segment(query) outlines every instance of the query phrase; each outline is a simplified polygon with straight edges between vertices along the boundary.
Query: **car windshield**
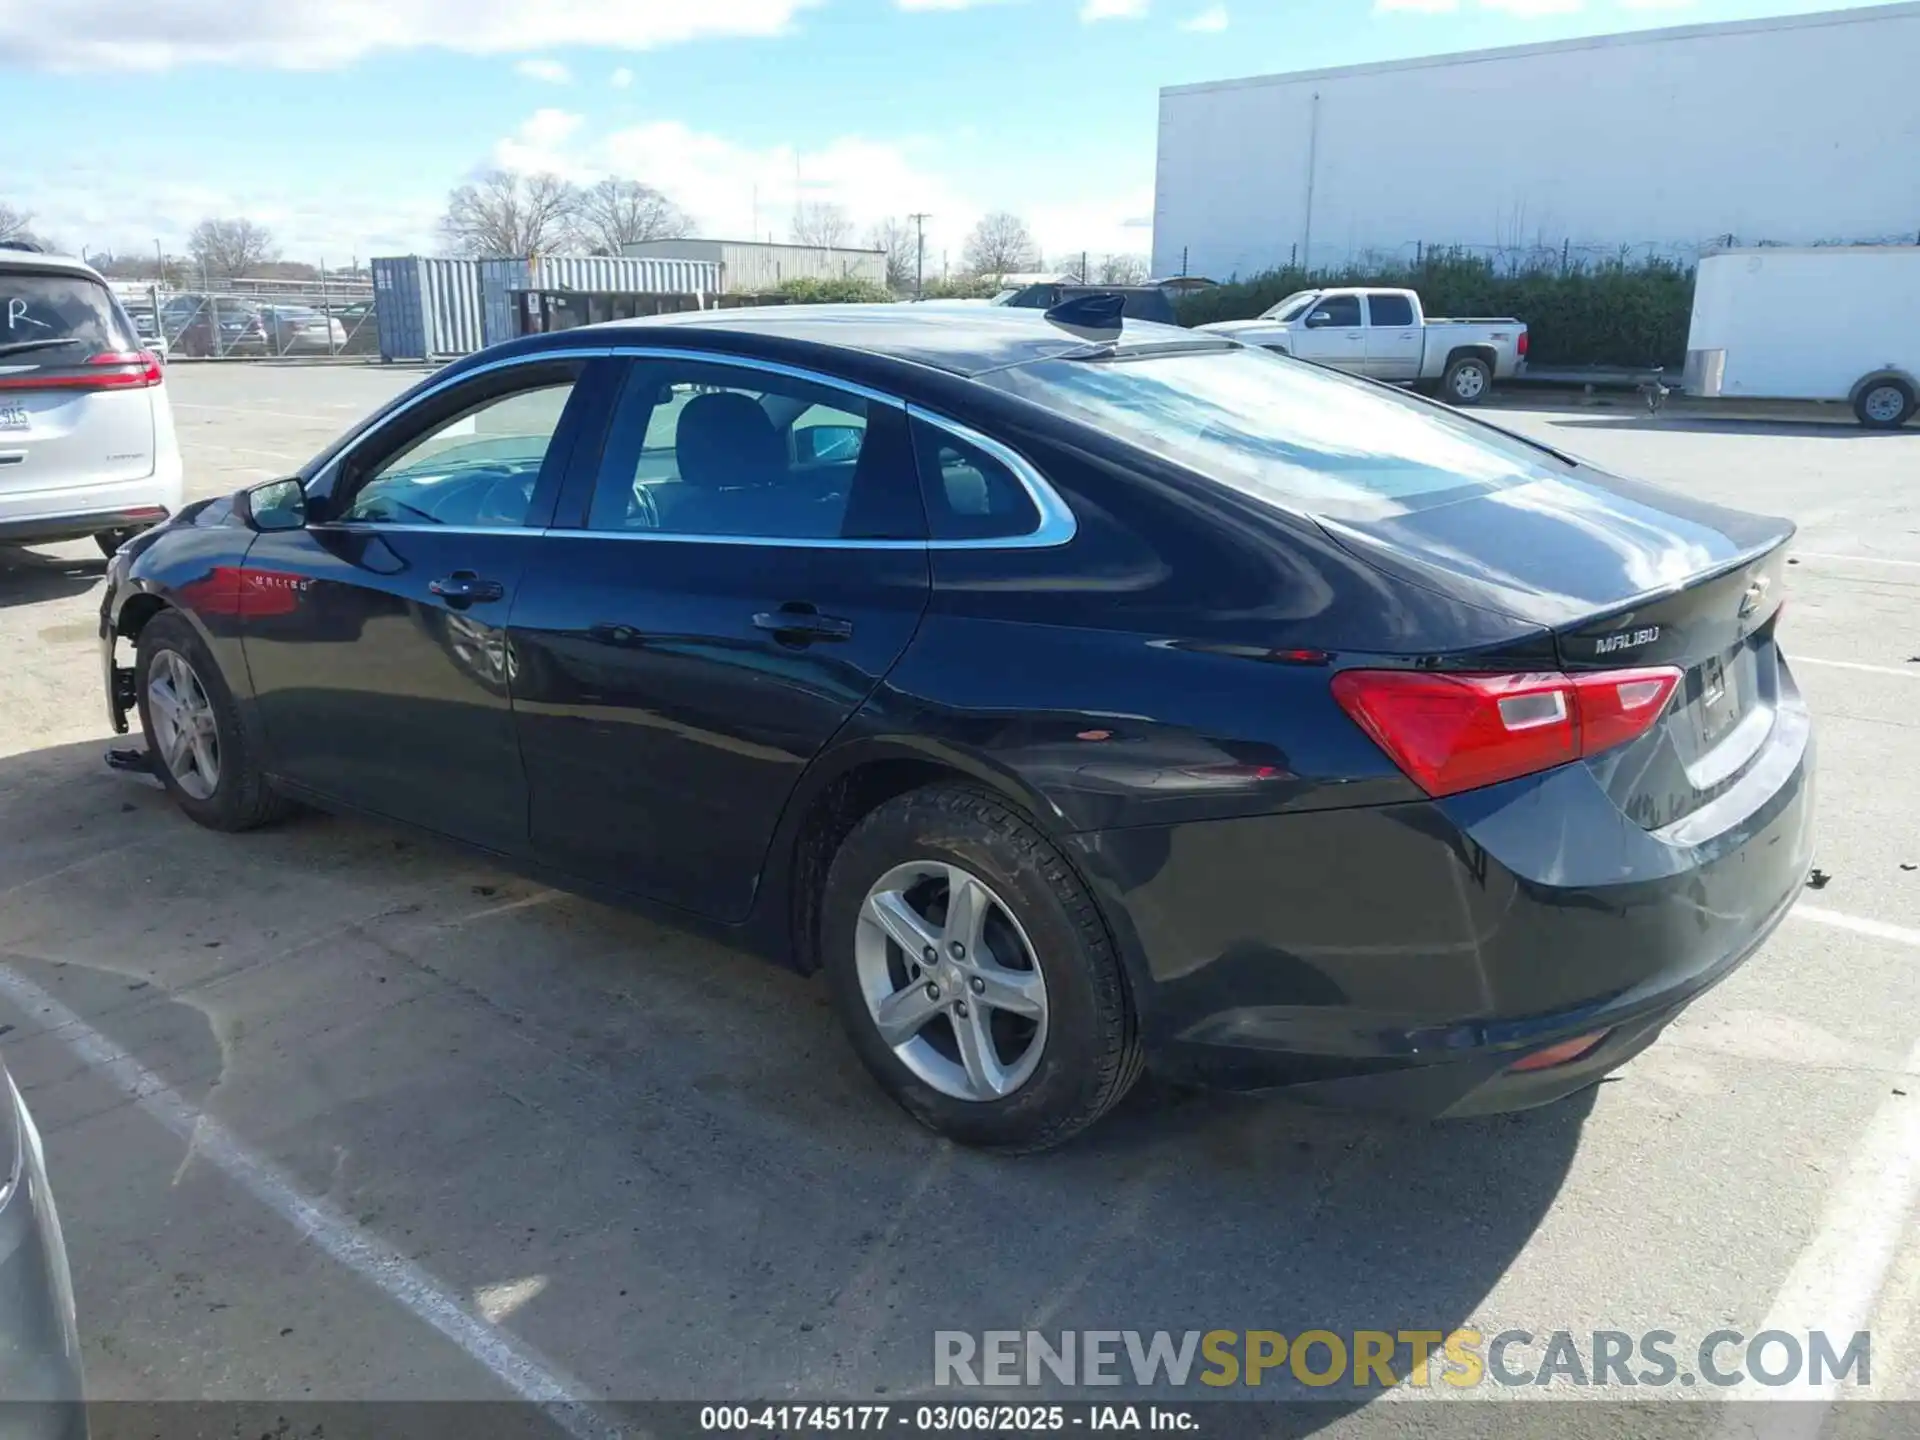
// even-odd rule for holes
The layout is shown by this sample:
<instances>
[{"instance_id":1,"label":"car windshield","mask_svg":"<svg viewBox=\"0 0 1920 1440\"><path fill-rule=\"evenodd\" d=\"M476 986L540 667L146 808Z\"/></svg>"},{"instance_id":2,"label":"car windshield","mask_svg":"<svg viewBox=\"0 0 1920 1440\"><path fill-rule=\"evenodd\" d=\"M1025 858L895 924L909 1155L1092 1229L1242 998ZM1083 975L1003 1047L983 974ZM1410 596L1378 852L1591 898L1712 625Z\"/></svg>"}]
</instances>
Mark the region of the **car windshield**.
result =
<instances>
[{"instance_id":1,"label":"car windshield","mask_svg":"<svg viewBox=\"0 0 1920 1440\"><path fill-rule=\"evenodd\" d=\"M1412 397L1256 349L1193 349L1180 353L1102 360L1051 359L990 373L982 381L1093 425L1279 509L1331 518L1361 519L1399 514L1564 473L1550 453Z\"/></svg>"},{"instance_id":2,"label":"car windshield","mask_svg":"<svg viewBox=\"0 0 1920 1440\"><path fill-rule=\"evenodd\" d=\"M1306 290L1292 293L1263 312L1260 318L1285 321L1297 318L1322 292L1315 290Z\"/></svg>"},{"instance_id":3,"label":"car windshield","mask_svg":"<svg viewBox=\"0 0 1920 1440\"><path fill-rule=\"evenodd\" d=\"M124 352L138 348L131 327L105 285L85 275L0 269L0 365L10 370L25 367L64 367L82 364L103 353Z\"/></svg>"}]
</instances>

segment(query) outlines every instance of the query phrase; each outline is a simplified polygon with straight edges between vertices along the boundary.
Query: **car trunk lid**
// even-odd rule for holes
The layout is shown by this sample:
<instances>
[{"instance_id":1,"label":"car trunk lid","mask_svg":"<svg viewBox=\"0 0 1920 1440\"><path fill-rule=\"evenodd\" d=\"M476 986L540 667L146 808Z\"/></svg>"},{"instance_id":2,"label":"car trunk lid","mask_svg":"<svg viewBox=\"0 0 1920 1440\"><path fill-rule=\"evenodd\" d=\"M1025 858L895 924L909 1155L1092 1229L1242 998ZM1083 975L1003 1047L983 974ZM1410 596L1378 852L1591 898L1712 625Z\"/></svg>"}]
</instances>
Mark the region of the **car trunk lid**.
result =
<instances>
[{"instance_id":1,"label":"car trunk lid","mask_svg":"<svg viewBox=\"0 0 1920 1440\"><path fill-rule=\"evenodd\" d=\"M1682 675L1660 721L1637 740L1587 760L1619 806L1647 829L1663 829L1725 792L1747 772L1767 744L1787 684L1775 641L1792 523L1715 507L1632 482L1574 473L1402 514L1364 519L1320 520L1337 540L1382 568L1541 625L1551 632L1561 669L1572 673L1671 665Z\"/></svg>"},{"instance_id":2,"label":"car trunk lid","mask_svg":"<svg viewBox=\"0 0 1920 1440\"><path fill-rule=\"evenodd\" d=\"M155 431L150 388L155 382L130 322L104 285L86 274L9 266L0 269L0 491L53 491L143 477L154 471Z\"/></svg>"}]
</instances>

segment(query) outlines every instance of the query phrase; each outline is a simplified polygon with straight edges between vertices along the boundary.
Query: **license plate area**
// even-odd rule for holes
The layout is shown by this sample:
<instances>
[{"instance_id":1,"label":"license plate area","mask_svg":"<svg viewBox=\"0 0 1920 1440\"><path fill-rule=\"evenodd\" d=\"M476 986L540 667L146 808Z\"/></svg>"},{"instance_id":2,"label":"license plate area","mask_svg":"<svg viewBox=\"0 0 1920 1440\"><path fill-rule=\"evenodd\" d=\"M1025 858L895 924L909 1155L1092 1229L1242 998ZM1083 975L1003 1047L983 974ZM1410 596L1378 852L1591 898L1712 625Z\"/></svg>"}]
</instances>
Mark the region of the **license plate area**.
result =
<instances>
[{"instance_id":1,"label":"license plate area","mask_svg":"<svg viewBox=\"0 0 1920 1440\"><path fill-rule=\"evenodd\" d=\"M8 403L0 402L0 432L24 432L32 427L31 415L24 406L17 403Z\"/></svg>"}]
</instances>

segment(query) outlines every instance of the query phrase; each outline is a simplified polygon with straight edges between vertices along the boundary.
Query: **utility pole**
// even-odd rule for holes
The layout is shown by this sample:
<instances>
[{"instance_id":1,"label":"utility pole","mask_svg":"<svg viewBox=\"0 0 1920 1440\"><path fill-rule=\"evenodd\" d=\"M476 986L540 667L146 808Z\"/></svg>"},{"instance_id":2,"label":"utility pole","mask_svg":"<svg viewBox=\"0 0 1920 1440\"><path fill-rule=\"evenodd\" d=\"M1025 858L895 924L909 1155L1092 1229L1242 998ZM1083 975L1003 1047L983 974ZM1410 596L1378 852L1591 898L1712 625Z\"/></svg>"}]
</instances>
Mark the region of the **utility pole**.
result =
<instances>
[{"instance_id":1,"label":"utility pole","mask_svg":"<svg viewBox=\"0 0 1920 1440\"><path fill-rule=\"evenodd\" d=\"M925 250L924 223L932 216L926 212L916 212L907 217L916 225L916 274L915 299L923 298L924 290L924 272Z\"/></svg>"}]
</instances>

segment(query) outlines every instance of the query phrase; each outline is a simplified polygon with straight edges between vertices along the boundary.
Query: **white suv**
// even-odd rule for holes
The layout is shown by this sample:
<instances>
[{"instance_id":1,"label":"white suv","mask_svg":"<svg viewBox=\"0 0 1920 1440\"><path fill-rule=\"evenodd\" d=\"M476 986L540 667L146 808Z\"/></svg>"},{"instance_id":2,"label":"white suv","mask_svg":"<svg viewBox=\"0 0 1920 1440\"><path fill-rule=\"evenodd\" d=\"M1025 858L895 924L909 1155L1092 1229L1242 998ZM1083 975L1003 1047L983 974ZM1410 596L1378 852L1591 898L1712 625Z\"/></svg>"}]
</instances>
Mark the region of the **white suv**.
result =
<instances>
[{"instance_id":1,"label":"white suv","mask_svg":"<svg viewBox=\"0 0 1920 1440\"><path fill-rule=\"evenodd\" d=\"M92 536L108 555L131 535L158 523L181 508L183 469L160 360L142 347L133 324L100 275L80 261L0 245L0 544L44 543Z\"/></svg>"}]
</instances>

